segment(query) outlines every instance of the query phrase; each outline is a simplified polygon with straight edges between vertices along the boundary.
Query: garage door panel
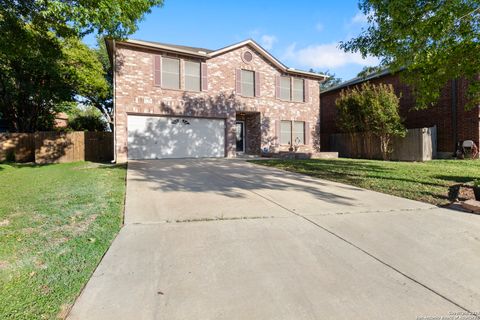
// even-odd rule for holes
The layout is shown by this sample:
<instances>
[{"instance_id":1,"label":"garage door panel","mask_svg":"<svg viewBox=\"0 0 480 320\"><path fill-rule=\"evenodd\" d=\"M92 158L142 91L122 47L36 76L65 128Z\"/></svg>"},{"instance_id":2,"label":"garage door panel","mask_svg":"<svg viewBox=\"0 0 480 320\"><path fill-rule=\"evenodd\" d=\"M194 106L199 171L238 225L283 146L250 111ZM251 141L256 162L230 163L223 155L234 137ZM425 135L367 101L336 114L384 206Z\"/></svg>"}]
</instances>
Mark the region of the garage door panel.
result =
<instances>
[{"instance_id":1,"label":"garage door panel","mask_svg":"<svg viewBox=\"0 0 480 320\"><path fill-rule=\"evenodd\" d=\"M224 157L225 153L225 128L224 120L220 119L189 118L173 117L162 117L128 116L128 159L135 159L187 158L214 157Z\"/></svg>"}]
</instances>

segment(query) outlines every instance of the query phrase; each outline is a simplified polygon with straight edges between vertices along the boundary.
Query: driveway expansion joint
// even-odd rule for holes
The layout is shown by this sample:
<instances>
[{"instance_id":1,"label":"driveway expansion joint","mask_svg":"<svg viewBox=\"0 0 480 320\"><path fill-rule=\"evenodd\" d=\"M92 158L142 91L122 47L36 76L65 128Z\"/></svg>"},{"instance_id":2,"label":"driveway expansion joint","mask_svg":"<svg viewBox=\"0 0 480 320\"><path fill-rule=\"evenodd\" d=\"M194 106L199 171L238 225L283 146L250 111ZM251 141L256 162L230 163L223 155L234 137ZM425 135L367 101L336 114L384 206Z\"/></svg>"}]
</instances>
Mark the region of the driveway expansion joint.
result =
<instances>
[{"instance_id":1,"label":"driveway expansion joint","mask_svg":"<svg viewBox=\"0 0 480 320\"><path fill-rule=\"evenodd\" d=\"M432 207L423 208L417 207L419 208L405 208L401 209L381 210L377 210L355 211L333 212L329 213L321 214L313 214L303 215L307 217L310 216L324 216L341 215L362 214L390 214L398 212L417 212L423 214L425 214L427 210L433 210L438 209L440 208L436 206L432 206ZM295 211L296 212L294 208L293 211Z\"/></svg>"},{"instance_id":2,"label":"driveway expansion joint","mask_svg":"<svg viewBox=\"0 0 480 320\"><path fill-rule=\"evenodd\" d=\"M177 220L173 221L175 223L184 223L199 222L220 221L242 220L249 220L268 219L272 219L277 218L279 217L271 216L254 216L252 217L245 216L241 217L225 217L205 218Z\"/></svg>"},{"instance_id":3,"label":"driveway expansion joint","mask_svg":"<svg viewBox=\"0 0 480 320\"><path fill-rule=\"evenodd\" d=\"M362 248L338 234L323 226L307 217L297 212L286 207L275 201L252 190L249 191L266 200L286 210L312 224L337 238L358 250L390 269L406 278L445 300L459 308L472 315L475 315L475 313L439 292L409 275L403 272L397 268L385 261L377 257L373 254ZM420 210L418 209L414 209L411 211ZM480 319L479 317L475 317L476 319ZM408 209L404 210L408 212ZM396 211L402 211L401 209Z\"/></svg>"},{"instance_id":4,"label":"driveway expansion joint","mask_svg":"<svg viewBox=\"0 0 480 320\"><path fill-rule=\"evenodd\" d=\"M153 222L135 222L124 224L124 226L131 225L149 225L172 224L181 224L197 222L206 222L221 221L252 220L256 220L279 219L291 219L292 217L265 216L243 216L241 217L214 217L212 218L208 217L200 218L184 219L168 220L164 220Z\"/></svg>"}]
</instances>

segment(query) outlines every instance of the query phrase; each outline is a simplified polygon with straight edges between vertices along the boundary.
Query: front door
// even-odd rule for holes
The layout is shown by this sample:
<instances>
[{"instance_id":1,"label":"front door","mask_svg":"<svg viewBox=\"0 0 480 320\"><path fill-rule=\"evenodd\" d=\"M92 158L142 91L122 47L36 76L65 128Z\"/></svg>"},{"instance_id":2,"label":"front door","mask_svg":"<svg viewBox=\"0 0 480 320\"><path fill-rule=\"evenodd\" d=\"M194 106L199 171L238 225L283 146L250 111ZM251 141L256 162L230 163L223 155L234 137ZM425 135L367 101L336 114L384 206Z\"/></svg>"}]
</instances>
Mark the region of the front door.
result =
<instances>
[{"instance_id":1,"label":"front door","mask_svg":"<svg viewBox=\"0 0 480 320\"><path fill-rule=\"evenodd\" d=\"M245 146L245 140L244 138L245 132L244 128L245 130L244 122L242 121L237 121L236 124L236 151L239 152L244 152Z\"/></svg>"}]
</instances>

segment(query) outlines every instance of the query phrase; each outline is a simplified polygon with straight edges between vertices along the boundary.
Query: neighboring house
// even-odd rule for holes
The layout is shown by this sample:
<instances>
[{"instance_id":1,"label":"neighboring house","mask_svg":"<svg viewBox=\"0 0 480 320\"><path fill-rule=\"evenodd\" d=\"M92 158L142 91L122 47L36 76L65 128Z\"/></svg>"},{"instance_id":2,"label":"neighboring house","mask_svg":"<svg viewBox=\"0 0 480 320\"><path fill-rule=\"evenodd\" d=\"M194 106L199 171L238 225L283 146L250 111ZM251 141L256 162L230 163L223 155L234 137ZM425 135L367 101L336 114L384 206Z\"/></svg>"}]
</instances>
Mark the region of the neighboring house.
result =
<instances>
[{"instance_id":1,"label":"neighboring house","mask_svg":"<svg viewBox=\"0 0 480 320\"><path fill-rule=\"evenodd\" d=\"M68 116L67 114L63 112L60 112L55 115L55 122L54 127L57 128L66 128L68 125Z\"/></svg>"},{"instance_id":2,"label":"neighboring house","mask_svg":"<svg viewBox=\"0 0 480 320\"><path fill-rule=\"evenodd\" d=\"M330 136L334 133L341 132L336 125L336 118L337 112L335 101L339 96L342 90L357 86L366 81L376 84L383 83L392 85L397 95L401 95L400 102L400 113L405 122L407 128L437 127L437 151L438 157L451 157L455 150L456 142L464 140L473 140L478 146L480 142L480 106L465 111L467 82L463 79L450 81L445 87L437 104L428 109L422 110L412 110L415 106L415 100L411 90L406 84L401 82L399 73L393 74L386 70L368 76L364 78L356 78L321 92L321 111L320 116L321 122L320 131L322 151L330 151Z\"/></svg>"},{"instance_id":3,"label":"neighboring house","mask_svg":"<svg viewBox=\"0 0 480 320\"><path fill-rule=\"evenodd\" d=\"M66 128L68 125L68 116L65 112L60 112L55 115L54 124L54 128ZM3 119L0 116L0 132L7 132L12 131L12 127L8 125L7 121Z\"/></svg>"},{"instance_id":4,"label":"neighboring house","mask_svg":"<svg viewBox=\"0 0 480 320\"><path fill-rule=\"evenodd\" d=\"M313 153L319 150L319 82L325 80L326 76L288 68L251 39L218 50L214 50L134 40L120 41L107 40L107 46L114 69L115 132L115 149L117 162L123 162L129 159L149 159L203 157L234 157L240 153L250 154L271 153L287 151L292 144L300 152Z\"/></svg>"}]
</instances>

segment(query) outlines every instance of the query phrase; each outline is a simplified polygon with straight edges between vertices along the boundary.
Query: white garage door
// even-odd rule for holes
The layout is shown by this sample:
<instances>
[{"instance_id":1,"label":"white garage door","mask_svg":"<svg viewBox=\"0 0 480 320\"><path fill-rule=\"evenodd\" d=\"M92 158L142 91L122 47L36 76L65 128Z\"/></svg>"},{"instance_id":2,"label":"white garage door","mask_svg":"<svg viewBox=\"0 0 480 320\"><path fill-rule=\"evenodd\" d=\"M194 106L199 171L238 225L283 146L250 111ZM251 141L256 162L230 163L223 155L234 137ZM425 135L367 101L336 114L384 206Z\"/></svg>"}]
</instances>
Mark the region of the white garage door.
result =
<instances>
[{"instance_id":1,"label":"white garage door","mask_svg":"<svg viewBox=\"0 0 480 320\"><path fill-rule=\"evenodd\" d=\"M188 158L213 157L224 157L225 153L225 120L219 119L168 117L128 116L128 159L135 159Z\"/></svg>"}]
</instances>

